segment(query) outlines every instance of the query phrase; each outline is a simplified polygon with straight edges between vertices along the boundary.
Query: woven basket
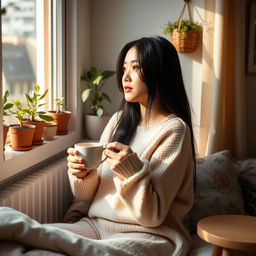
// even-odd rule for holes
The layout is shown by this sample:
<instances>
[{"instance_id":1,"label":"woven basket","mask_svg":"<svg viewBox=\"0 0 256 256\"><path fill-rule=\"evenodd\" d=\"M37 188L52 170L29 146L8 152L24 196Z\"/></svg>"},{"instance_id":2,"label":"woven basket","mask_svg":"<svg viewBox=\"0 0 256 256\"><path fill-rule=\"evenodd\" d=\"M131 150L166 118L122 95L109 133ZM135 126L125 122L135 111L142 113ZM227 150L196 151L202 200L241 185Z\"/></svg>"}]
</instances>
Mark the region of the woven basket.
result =
<instances>
[{"instance_id":1,"label":"woven basket","mask_svg":"<svg viewBox=\"0 0 256 256\"><path fill-rule=\"evenodd\" d=\"M198 31L192 30L189 31L185 34L181 32L180 32L175 29L172 33L171 31L171 36L170 40L171 42L179 53L190 53L196 50L197 47L199 42L199 36L200 36Z\"/></svg>"}]
</instances>

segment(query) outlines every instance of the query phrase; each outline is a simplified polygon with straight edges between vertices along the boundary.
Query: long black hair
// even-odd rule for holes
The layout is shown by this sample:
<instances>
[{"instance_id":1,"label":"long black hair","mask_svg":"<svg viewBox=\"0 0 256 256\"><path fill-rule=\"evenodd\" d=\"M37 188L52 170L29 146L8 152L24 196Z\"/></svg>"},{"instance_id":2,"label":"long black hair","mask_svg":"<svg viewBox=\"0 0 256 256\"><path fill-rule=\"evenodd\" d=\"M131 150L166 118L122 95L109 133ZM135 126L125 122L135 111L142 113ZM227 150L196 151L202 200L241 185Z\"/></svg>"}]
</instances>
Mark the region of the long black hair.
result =
<instances>
[{"instance_id":1,"label":"long black hair","mask_svg":"<svg viewBox=\"0 0 256 256\"><path fill-rule=\"evenodd\" d=\"M141 70L140 74L142 81L148 86L148 96L147 115L150 115L150 110L156 95L156 91L158 91L163 106L171 113L173 113L187 123L191 131L191 137L192 151L195 165L195 149L190 107L185 89L178 55L174 46L169 41L162 37L146 37L127 43L120 52L117 63L117 83L121 92L123 92L122 79L124 73L123 66L126 55L130 48L135 47L137 51L137 56ZM123 98L120 108L121 115L114 134L113 135L111 141L117 141L128 145L130 142L136 130L138 123L140 122L141 116L139 103L128 102Z\"/></svg>"}]
</instances>

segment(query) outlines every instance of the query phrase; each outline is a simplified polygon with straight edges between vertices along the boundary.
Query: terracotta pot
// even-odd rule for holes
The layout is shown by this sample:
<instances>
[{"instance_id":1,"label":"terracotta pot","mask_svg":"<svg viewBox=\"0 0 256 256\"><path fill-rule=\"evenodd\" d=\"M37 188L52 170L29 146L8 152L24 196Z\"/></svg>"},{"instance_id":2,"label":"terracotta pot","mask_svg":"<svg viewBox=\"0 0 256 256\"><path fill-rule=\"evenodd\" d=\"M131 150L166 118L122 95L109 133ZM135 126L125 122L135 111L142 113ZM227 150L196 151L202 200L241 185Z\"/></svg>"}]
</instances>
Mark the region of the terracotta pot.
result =
<instances>
[{"instance_id":1,"label":"terracotta pot","mask_svg":"<svg viewBox=\"0 0 256 256\"><path fill-rule=\"evenodd\" d=\"M54 118L54 121L52 121L57 123L57 135L64 135L68 133L68 126L69 120L71 116L71 112L69 111L62 111L60 112L52 111L47 112Z\"/></svg>"},{"instance_id":2,"label":"terracotta pot","mask_svg":"<svg viewBox=\"0 0 256 256\"><path fill-rule=\"evenodd\" d=\"M26 124L35 125L36 127L36 128L33 139L33 145L39 145L43 144L43 139L42 139L44 128L46 122L42 120L36 120L32 121L28 120L23 120L24 124Z\"/></svg>"},{"instance_id":3,"label":"terracotta pot","mask_svg":"<svg viewBox=\"0 0 256 256\"><path fill-rule=\"evenodd\" d=\"M111 116L101 116L101 117L93 115L87 115L89 114L85 115L85 123L86 133L89 139L98 140L99 140L101 135L109 120Z\"/></svg>"},{"instance_id":4,"label":"terracotta pot","mask_svg":"<svg viewBox=\"0 0 256 256\"><path fill-rule=\"evenodd\" d=\"M5 125L3 125L3 147L5 145L8 132L9 128L9 126Z\"/></svg>"},{"instance_id":5,"label":"terracotta pot","mask_svg":"<svg viewBox=\"0 0 256 256\"><path fill-rule=\"evenodd\" d=\"M32 146L33 138L36 128L34 125L30 125L26 124L24 127L20 127L18 124L14 124L9 127L10 138L11 142L11 148L16 151L26 151L32 149Z\"/></svg>"},{"instance_id":6,"label":"terracotta pot","mask_svg":"<svg viewBox=\"0 0 256 256\"><path fill-rule=\"evenodd\" d=\"M55 135L56 135L57 129L57 123L53 122L46 122L46 124L44 128L43 135L43 139L46 140L53 140Z\"/></svg>"}]
</instances>

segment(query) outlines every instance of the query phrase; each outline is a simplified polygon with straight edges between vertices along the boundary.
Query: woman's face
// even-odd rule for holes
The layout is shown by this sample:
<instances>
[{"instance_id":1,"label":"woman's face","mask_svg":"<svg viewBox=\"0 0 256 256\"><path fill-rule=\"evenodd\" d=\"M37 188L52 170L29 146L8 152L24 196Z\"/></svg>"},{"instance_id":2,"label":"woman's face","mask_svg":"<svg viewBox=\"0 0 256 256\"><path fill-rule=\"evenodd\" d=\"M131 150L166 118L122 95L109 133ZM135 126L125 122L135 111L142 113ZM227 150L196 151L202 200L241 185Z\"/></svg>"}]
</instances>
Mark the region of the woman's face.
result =
<instances>
[{"instance_id":1,"label":"woman's face","mask_svg":"<svg viewBox=\"0 0 256 256\"><path fill-rule=\"evenodd\" d=\"M146 84L141 80L140 75L140 65L137 56L137 51L135 47L132 47L127 53L124 62L123 67L124 73L122 79L122 83L126 102L137 102L145 106L146 106L148 97L148 90Z\"/></svg>"}]
</instances>

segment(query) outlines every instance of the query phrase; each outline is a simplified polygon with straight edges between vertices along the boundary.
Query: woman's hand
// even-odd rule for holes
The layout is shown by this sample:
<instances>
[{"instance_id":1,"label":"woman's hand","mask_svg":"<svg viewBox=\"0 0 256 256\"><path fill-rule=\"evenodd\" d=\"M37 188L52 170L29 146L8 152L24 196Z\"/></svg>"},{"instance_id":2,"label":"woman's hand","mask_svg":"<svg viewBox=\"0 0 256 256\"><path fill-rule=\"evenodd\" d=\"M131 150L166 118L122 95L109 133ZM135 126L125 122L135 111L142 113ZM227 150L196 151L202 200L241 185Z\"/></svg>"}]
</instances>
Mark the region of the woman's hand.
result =
<instances>
[{"instance_id":1,"label":"woman's hand","mask_svg":"<svg viewBox=\"0 0 256 256\"><path fill-rule=\"evenodd\" d=\"M107 161L112 169L113 169L120 164L125 157L133 153L132 149L128 146L118 142L112 142L105 145L105 154L107 158Z\"/></svg>"},{"instance_id":2,"label":"woman's hand","mask_svg":"<svg viewBox=\"0 0 256 256\"><path fill-rule=\"evenodd\" d=\"M70 155L67 157L68 163L67 165L71 174L76 176L78 178L82 178L86 176L90 171L89 169L86 169L86 165L84 159L78 156L78 151L73 148L68 148L67 153Z\"/></svg>"}]
</instances>

